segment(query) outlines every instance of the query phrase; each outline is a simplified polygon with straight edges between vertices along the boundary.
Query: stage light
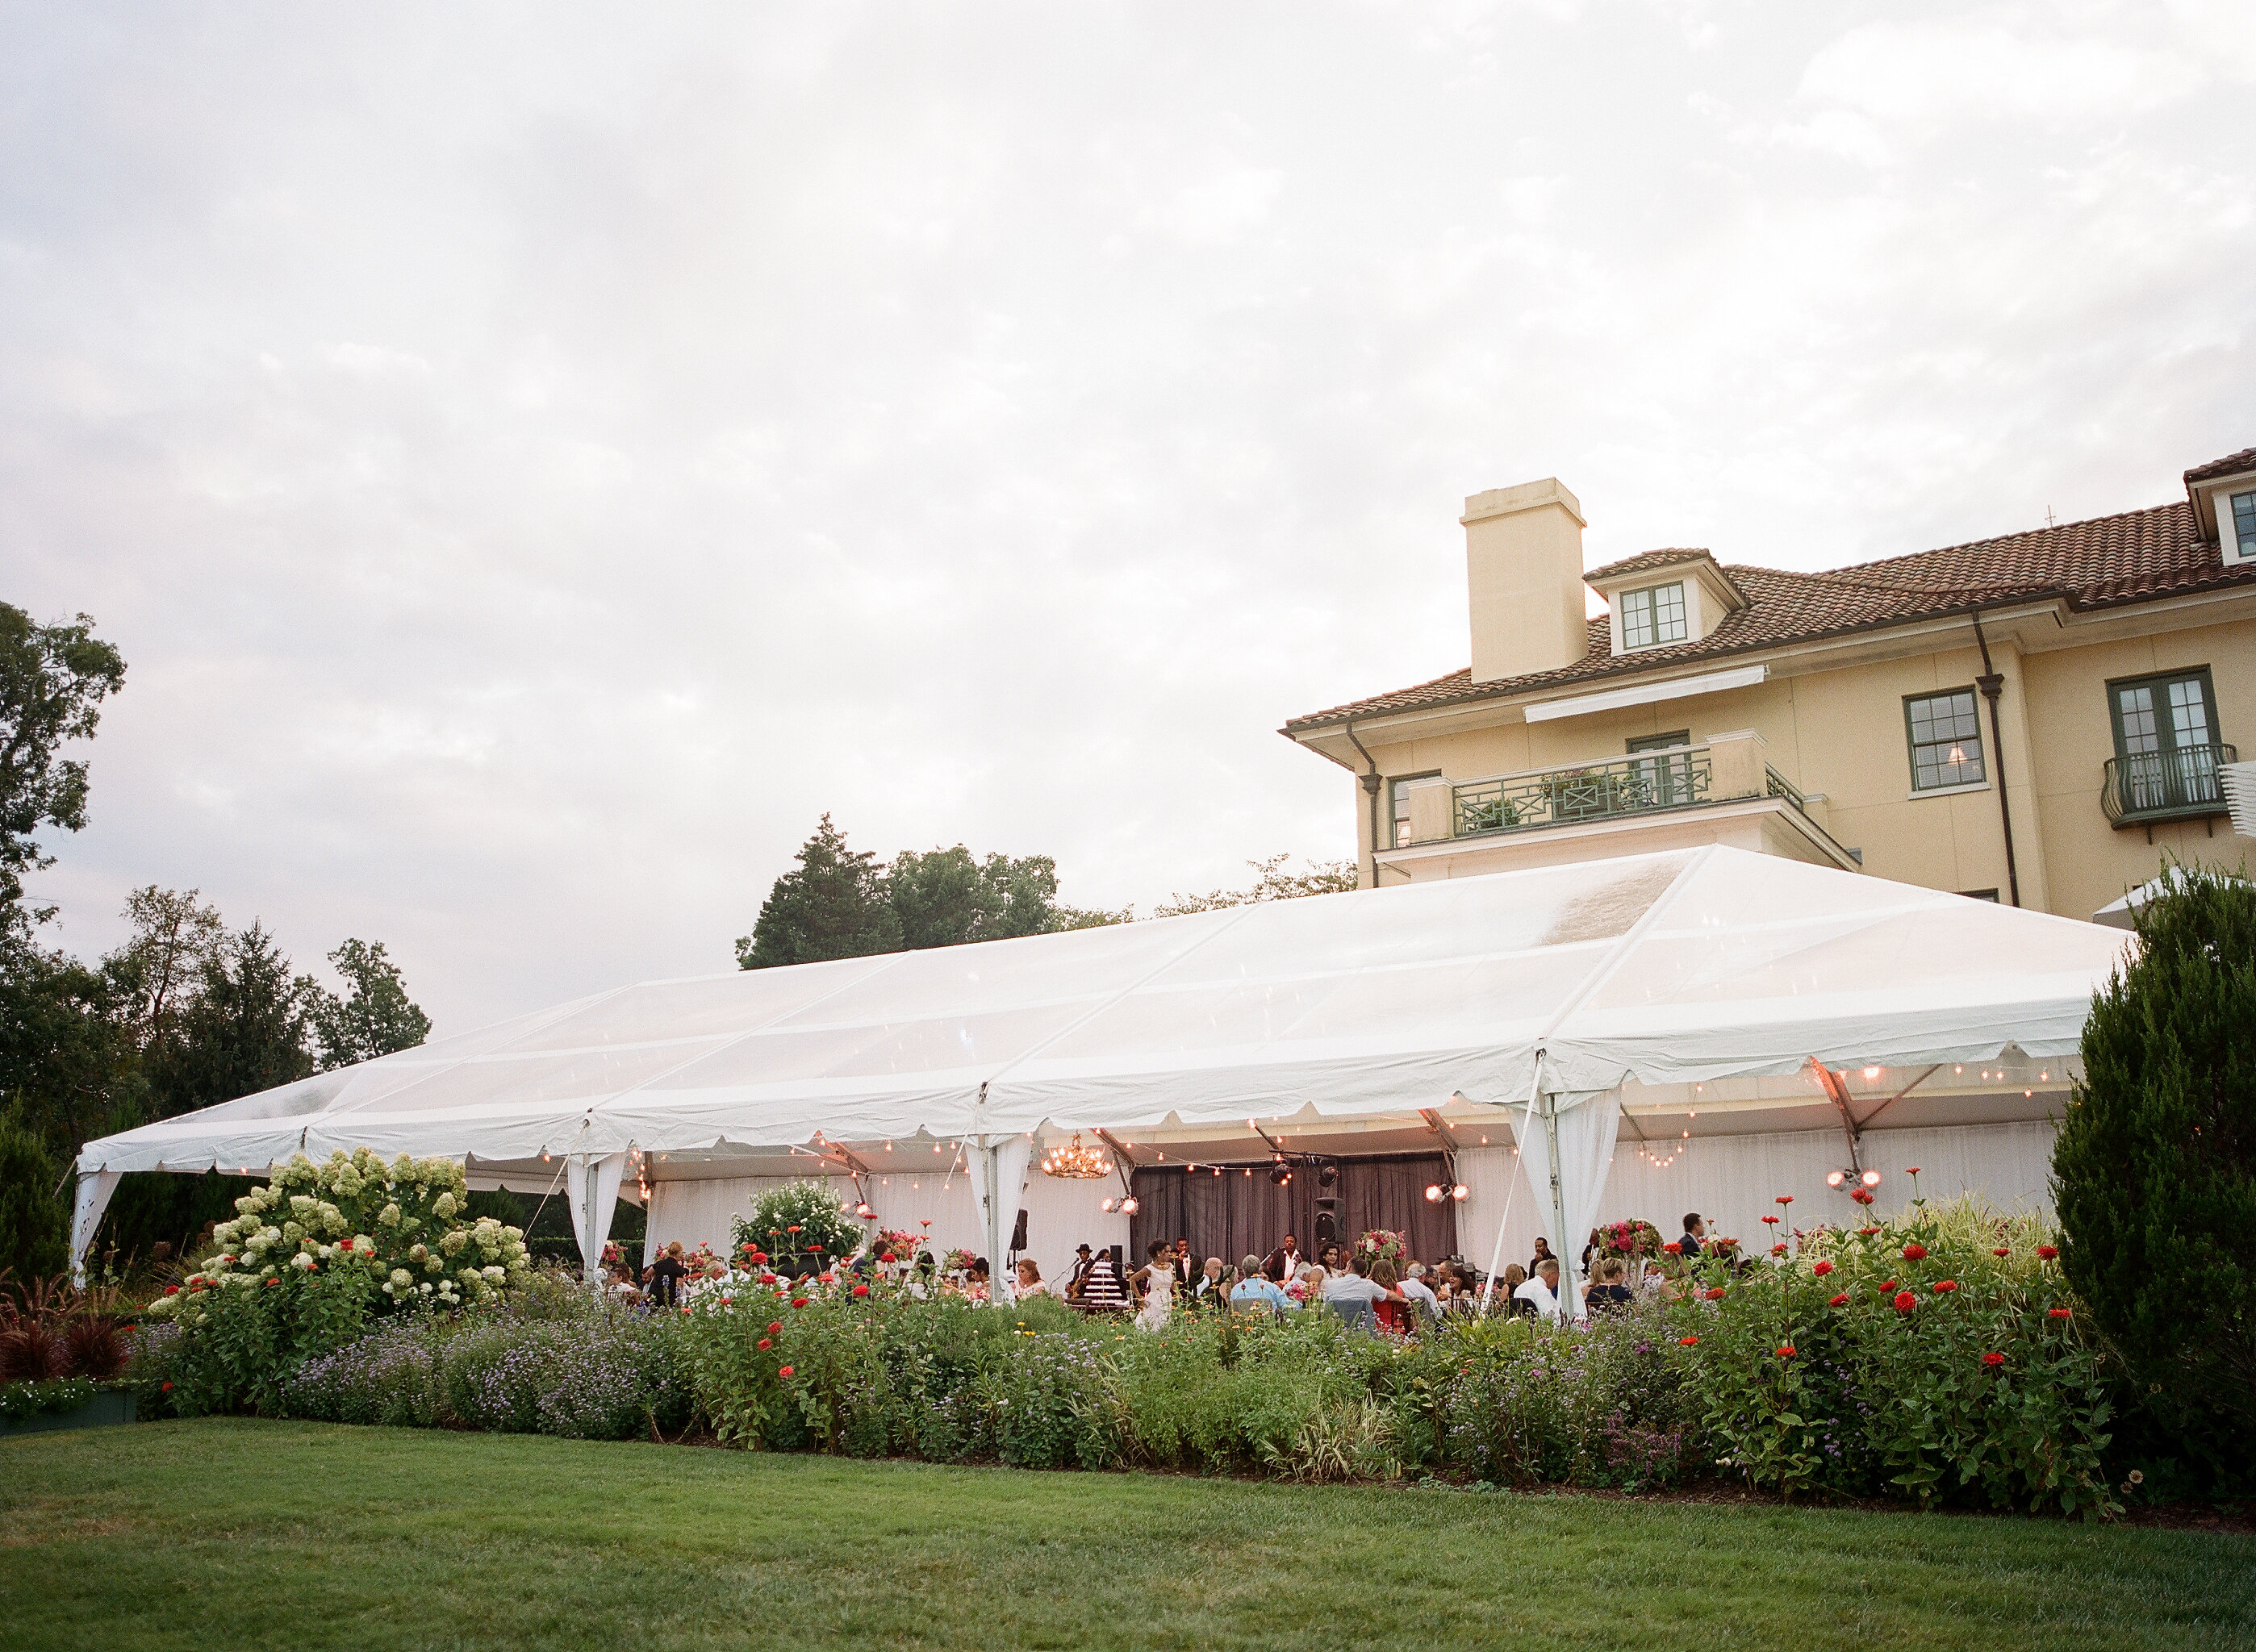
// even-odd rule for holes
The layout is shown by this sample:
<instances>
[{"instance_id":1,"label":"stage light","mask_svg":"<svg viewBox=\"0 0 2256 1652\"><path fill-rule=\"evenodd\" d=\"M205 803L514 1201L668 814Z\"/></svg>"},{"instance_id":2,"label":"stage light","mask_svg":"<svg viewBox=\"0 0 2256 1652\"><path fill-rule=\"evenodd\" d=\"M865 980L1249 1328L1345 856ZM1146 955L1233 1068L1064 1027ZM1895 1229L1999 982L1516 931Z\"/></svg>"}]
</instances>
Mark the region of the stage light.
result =
<instances>
[{"instance_id":1,"label":"stage light","mask_svg":"<svg viewBox=\"0 0 2256 1652\"><path fill-rule=\"evenodd\" d=\"M1866 1187L1877 1186L1882 1178L1881 1173L1875 1170L1868 1170L1863 1173L1861 1179Z\"/></svg>"},{"instance_id":2,"label":"stage light","mask_svg":"<svg viewBox=\"0 0 2256 1652\"><path fill-rule=\"evenodd\" d=\"M1288 1184L1291 1178L1291 1170L1281 1164L1276 1164L1268 1171L1268 1178L1273 1185L1280 1187Z\"/></svg>"},{"instance_id":3,"label":"stage light","mask_svg":"<svg viewBox=\"0 0 2256 1652\"><path fill-rule=\"evenodd\" d=\"M1426 1201L1438 1203L1443 1196L1443 1189L1438 1185L1428 1185L1424 1191Z\"/></svg>"},{"instance_id":4,"label":"stage light","mask_svg":"<svg viewBox=\"0 0 2256 1652\"><path fill-rule=\"evenodd\" d=\"M1118 1210L1121 1214L1131 1216L1136 1215L1139 1208L1139 1201L1132 1195L1124 1199L1119 1202Z\"/></svg>"},{"instance_id":5,"label":"stage light","mask_svg":"<svg viewBox=\"0 0 2256 1652\"><path fill-rule=\"evenodd\" d=\"M1829 1173L1827 1179L1828 1186L1837 1189L1842 1186L1851 1173L1839 1170L1836 1170Z\"/></svg>"},{"instance_id":6,"label":"stage light","mask_svg":"<svg viewBox=\"0 0 2256 1652\"><path fill-rule=\"evenodd\" d=\"M1109 1213L1114 1211L1117 1200L1109 1197L1101 1201L1100 1207L1101 1211Z\"/></svg>"},{"instance_id":7,"label":"stage light","mask_svg":"<svg viewBox=\"0 0 2256 1652\"><path fill-rule=\"evenodd\" d=\"M1338 1173L1336 1168L1330 1165L1325 1165L1319 1170L1319 1187L1329 1189L1337 1182Z\"/></svg>"},{"instance_id":8,"label":"stage light","mask_svg":"<svg viewBox=\"0 0 2256 1652\"><path fill-rule=\"evenodd\" d=\"M1460 1183L1453 1185L1450 1190L1450 1197L1453 1200L1462 1202L1469 1197L1469 1185Z\"/></svg>"}]
</instances>

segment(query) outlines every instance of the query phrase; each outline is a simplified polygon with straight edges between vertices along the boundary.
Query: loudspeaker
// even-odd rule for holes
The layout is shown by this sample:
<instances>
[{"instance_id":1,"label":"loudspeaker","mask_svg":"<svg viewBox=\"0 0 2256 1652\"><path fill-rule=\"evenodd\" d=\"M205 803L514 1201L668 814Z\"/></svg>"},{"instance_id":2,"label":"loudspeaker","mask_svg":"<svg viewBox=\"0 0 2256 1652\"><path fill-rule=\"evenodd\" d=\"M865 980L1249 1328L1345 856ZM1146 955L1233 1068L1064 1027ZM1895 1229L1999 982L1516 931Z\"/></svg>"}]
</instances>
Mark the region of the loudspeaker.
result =
<instances>
[{"instance_id":1,"label":"loudspeaker","mask_svg":"<svg viewBox=\"0 0 2256 1652\"><path fill-rule=\"evenodd\" d=\"M1028 1247L1028 1212L1022 1208L1018 1211L1015 1222L1008 1248L1012 1253L1023 1253Z\"/></svg>"},{"instance_id":2,"label":"loudspeaker","mask_svg":"<svg viewBox=\"0 0 2256 1652\"><path fill-rule=\"evenodd\" d=\"M1338 1214L1339 1199L1336 1198L1318 1198L1313 1201L1315 1214L1315 1246L1319 1250L1327 1243L1339 1242L1341 1238Z\"/></svg>"}]
</instances>

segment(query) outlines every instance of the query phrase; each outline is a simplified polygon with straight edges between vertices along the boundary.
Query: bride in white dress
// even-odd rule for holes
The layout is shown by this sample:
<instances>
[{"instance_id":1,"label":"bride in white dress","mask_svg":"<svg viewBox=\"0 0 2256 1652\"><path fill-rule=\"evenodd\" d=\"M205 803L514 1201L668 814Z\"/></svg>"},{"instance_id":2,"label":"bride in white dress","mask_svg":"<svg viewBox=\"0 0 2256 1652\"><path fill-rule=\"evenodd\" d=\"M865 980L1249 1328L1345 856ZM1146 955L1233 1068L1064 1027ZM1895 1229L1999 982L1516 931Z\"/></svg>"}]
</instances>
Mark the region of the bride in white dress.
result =
<instances>
[{"instance_id":1,"label":"bride in white dress","mask_svg":"<svg viewBox=\"0 0 2256 1652\"><path fill-rule=\"evenodd\" d=\"M1136 1323L1148 1330L1157 1331L1167 1323L1171 1311L1175 1277L1171 1261L1165 1258L1155 1258L1141 1271L1146 1288L1143 1306L1137 1316Z\"/></svg>"}]
</instances>

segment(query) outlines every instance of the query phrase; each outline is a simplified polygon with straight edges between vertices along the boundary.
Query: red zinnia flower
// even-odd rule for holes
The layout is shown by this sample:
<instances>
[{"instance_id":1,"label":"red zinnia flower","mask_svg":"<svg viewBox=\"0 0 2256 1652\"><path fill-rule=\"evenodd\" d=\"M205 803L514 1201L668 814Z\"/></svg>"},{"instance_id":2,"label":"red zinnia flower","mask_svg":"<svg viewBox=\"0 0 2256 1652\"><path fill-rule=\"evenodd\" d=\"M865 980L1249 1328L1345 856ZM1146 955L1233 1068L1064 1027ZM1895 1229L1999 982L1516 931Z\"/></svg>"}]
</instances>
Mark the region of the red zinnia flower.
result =
<instances>
[{"instance_id":1,"label":"red zinnia flower","mask_svg":"<svg viewBox=\"0 0 2256 1652\"><path fill-rule=\"evenodd\" d=\"M766 1329L771 1336L780 1332L782 1326L780 1320L772 1322Z\"/></svg>"},{"instance_id":2,"label":"red zinnia flower","mask_svg":"<svg viewBox=\"0 0 2256 1652\"><path fill-rule=\"evenodd\" d=\"M2059 1253L2057 1247L2048 1244L2041 1244L2037 1248L2037 1255L2043 1259L2049 1260L2056 1258Z\"/></svg>"},{"instance_id":3,"label":"red zinnia flower","mask_svg":"<svg viewBox=\"0 0 2256 1652\"><path fill-rule=\"evenodd\" d=\"M1825 1260L1821 1260L1814 1264L1813 1272L1815 1276L1822 1277L1834 1270L1834 1264Z\"/></svg>"},{"instance_id":4,"label":"red zinnia flower","mask_svg":"<svg viewBox=\"0 0 2256 1652\"><path fill-rule=\"evenodd\" d=\"M793 1374L794 1367L788 1366L780 1367L778 1374L780 1378L787 1378Z\"/></svg>"},{"instance_id":5,"label":"red zinnia flower","mask_svg":"<svg viewBox=\"0 0 2256 1652\"><path fill-rule=\"evenodd\" d=\"M1785 1196L1777 1196L1774 1201L1780 1205L1790 1205L1794 1200L1793 1196L1787 1195Z\"/></svg>"},{"instance_id":6,"label":"red zinnia flower","mask_svg":"<svg viewBox=\"0 0 2256 1652\"><path fill-rule=\"evenodd\" d=\"M1847 1293L1841 1293L1829 1299L1829 1306L1838 1308L1844 1305L1850 1301Z\"/></svg>"},{"instance_id":7,"label":"red zinnia flower","mask_svg":"<svg viewBox=\"0 0 2256 1652\"><path fill-rule=\"evenodd\" d=\"M178 1294L180 1288L177 1284L166 1286L164 1294L167 1296Z\"/></svg>"},{"instance_id":8,"label":"red zinnia flower","mask_svg":"<svg viewBox=\"0 0 2256 1652\"><path fill-rule=\"evenodd\" d=\"M772 1346L772 1338L763 1337L758 1340L757 1348L760 1351L767 1351Z\"/></svg>"},{"instance_id":9,"label":"red zinnia flower","mask_svg":"<svg viewBox=\"0 0 2256 1652\"><path fill-rule=\"evenodd\" d=\"M1851 1192L1851 1196L1853 1201L1868 1206L1874 1202L1874 1196L1868 1189L1859 1188Z\"/></svg>"},{"instance_id":10,"label":"red zinnia flower","mask_svg":"<svg viewBox=\"0 0 2256 1652\"><path fill-rule=\"evenodd\" d=\"M1998 1367L2005 1363L2005 1356L2002 1353L1993 1352L1985 1352L1981 1357L1982 1363L1987 1367Z\"/></svg>"},{"instance_id":11,"label":"red zinnia flower","mask_svg":"<svg viewBox=\"0 0 2256 1652\"><path fill-rule=\"evenodd\" d=\"M1788 1247L1783 1243L1778 1243L1772 1246L1770 1254L1776 1255L1783 1255L1787 1254Z\"/></svg>"},{"instance_id":12,"label":"red zinnia flower","mask_svg":"<svg viewBox=\"0 0 2256 1652\"><path fill-rule=\"evenodd\" d=\"M1894 1290L1898 1285L1898 1281L1892 1278L1883 1283L1879 1289L1883 1294Z\"/></svg>"},{"instance_id":13,"label":"red zinnia flower","mask_svg":"<svg viewBox=\"0 0 2256 1652\"><path fill-rule=\"evenodd\" d=\"M786 1231L790 1233L795 1234L802 1231L800 1227L797 1225L793 1225L787 1227Z\"/></svg>"},{"instance_id":14,"label":"red zinnia flower","mask_svg":"<svg viewBox=\"0 0 2256 1652\"><path fill-rule=\"evenodd\" d=\"M2048 1317L2052 1318L2065 1319L2071 1318L2071 1311L2064 1307L2055 1307L2048 1310Z\"/></svg>"},{"instance_id":15,"label":"red zinnia flower","mask_svg":"<svg viewBox=\"0 0 2256 1652\"><path fill-rule=\"evenodd\" d=\"M1766 1214L1760 1219L1765 1224L1776 1225L1781 1219L1774 1214Z\"/></svg>"},{"instance_id":16,"label":"red zinnia flower","mask_svg":"<svg viewBox=\"0 0 2256 1652\"><path fill-rule=\"evenodd\" d=\"M1663 1253L1673 1255L1681 1255L1681 1248L1680 1242L1672 1241L1662 1246Z\"/></svg>"},{"instance_id":17,"label":"red zinnia flower","mask_svg":"<svg viewBox=\"0 0 2256 1652\"><path fill-rule=\"evenodd\" d=\"M2001 1257L2006 1256L2011 1253L2008 1247L1998 1247L1993 1249L1993 1255Z\"/></svg>"},{"instance_id":18,"label":"red zinnia flower","mask_svg":"<svg viewBox=\"0 0 2256 1652\"><path fill-rule=\"evenodd\" d=\"M1958 1287L1955 1281L1946 1279L1935 1282L1932 1288L1934 1293L1939 1295L1956 1290Z\"/></svg>"},{"instance_id":19,"label":"red zinnia flower","mask_svg":"<svg viewBox=\"0 0 2256 1652\"><path fill-rule=\"evenodd\" d=\"M743 1251L749 1255L754 1254L757 1248L756 1244L747 1241L742 1248Z\"/></svg>"},{"instance_id":20,"label":"red zinnia flower","mask_svg":"<svg viewBox=\"0 0 2256 1652\"><path fill-rule=\"evenodd\" d=\"M1907 1313L1913 1311L1916 1304L1917 1298L1912 1291L1905 1290L1898 1294L1894 1299L1894 1304L1900 1312Z\"/></svg>"},{"instance_id":21,"label":"red zinnia flower","mask_svg":"<svg viewBox=\"0 0 2256 1652\"><path fill-rule=\"evenodd\" d=\"M1706 1298L1710 1300L1717 1300L1723 1298L1725 1294L1724 1288L1718 1286L1710 1288L1705 1293Z\"/></svg>"},{"instance_id":22,"label":"red zinnia flower","mask_svg":"<svg viewBox=\"0 0 2256 1652\"><path fill-rule=\"evenodd\" d=\"M339 1248L346 1252L351 1252L355 1249L354 1241L349 1238L341 1242Z\"/></svg>"},{"instance_id":23,"label":"red zinnia flower","mask_svg":"<svg viewBox=\"0 0 2256 1652\"><path fill-rule=\"evenodd\" d=\"M168 1381L162 1383L160 1392L168 1393L172 1391L173 1384Z\"/></svg>"},{"instance_id":24,"label":"red zinnia flower","mask_svg":"<svg viewBox=\"0 0 2256 1652\"><path fill-rule=\"evenodd\" d=\"M1907 1167L1907 1174L1914 1177L1921 1173L1921 1167Z\"/></svg>"},{"instance_id":25,"label":"red zinnia flower","mask_svg":"<svg viewBox=\"0 0 2256 1652\"><path fill-rule=\"evenodd\" d=\"M1928 1255L1927 1248L1921 1244L1914 1242L1906 1246L1903 1249L1902 1254L1906 1260L1916 1261L1923 1259Z\"/></svg>"},{"instance_id":26,"label":"red zinnia flower","mask_svg":"<svg viewBox=\"0 0 2256 1652\"><path fill-rule=\"evenodd\" d=\"M1776 1351L1776 1357L1783 1359L1789 1359L1794 1357L1796 1351L1791 1345L1786 1345L1779 1347Z\"/></svg>"},{"instance_id":27,"label":"red zinnia flower","mask_svg":"<svg viewBox=\"0 0 2256 1652\"><path fill-rule=\"evenodd\" d=\"M1680 1339L1680 1346L1688 1347L1696 1346L1700 1339L1696 1335L1687 1335Z\"/></svg>"},{"instance_id":28,"label":"red zinnia flower","mask_svg":"<svg viewBox=\"0 0 2256 1652\"><path fill-rule=\"evenodd\" d=\"M897 1259L894 1254L891 1252L883 1253L879 1259L881 1262L888 1264L894 1263Z\"/></svg>"},{"instance_id":29,"label":"red zinnia flower","mask_svg":"<svg viewBox=\"0 0 2256 1652\"><path fill-rule=\"evenodd\" d=\"M851 1294L857 1297L865 1297L869 1294L870 1289L866 1283L857 1283L853 1287Z\"/></svg>"},{"instance_id":30,"label":"red zinnia flower","mask_svg":"<svg viewBox=\"0 0 2256 1652\"><path fill-rule=\"evenodd\" d=\"M802 1308L807 1305L808 1299L803 1297L793 1298L792 1306L796 1309Z\"/></svg>"},{"instance_id":31,"label":"red zinnia flower","mask_svg":"<svg viewBox=\"0 0 2256 1652\"><path fill-rule=\"evenodd\" d=\"M278 1285L281 1282L278 1277L269 1277L264 1283L267 1288L271 1288Z\"/></svg>"}]
</instances>

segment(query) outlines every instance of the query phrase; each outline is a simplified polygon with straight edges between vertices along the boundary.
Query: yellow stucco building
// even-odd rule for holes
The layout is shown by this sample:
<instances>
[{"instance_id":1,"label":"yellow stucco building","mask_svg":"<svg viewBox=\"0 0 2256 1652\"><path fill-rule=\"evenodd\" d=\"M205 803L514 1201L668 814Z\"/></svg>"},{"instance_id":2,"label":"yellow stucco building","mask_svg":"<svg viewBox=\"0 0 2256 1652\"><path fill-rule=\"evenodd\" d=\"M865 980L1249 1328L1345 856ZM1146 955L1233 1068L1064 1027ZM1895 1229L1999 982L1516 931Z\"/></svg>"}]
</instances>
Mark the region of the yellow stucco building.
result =
<instances>
[{"instance_id":1,"label":"yellow stucco building","mask_svg":"<svg viewBox=\"0 0 2256 1652\"><path fill-rule=\"evenodd\" d=\"M1281 732L1350 771L1366 887L1719 841L2083 918L2154 875L2163 854L2237 866L2250 845L2234 838L2217 770L2256 737L2256 447L2186 471L2185 498L2143 510L1816 573L1737 566L1701 549L1660 549L1585 571L1580 503L1555 479L1493 490L1465 501L1471 665L1428 683L1293 719ZM1586 590L1605 601L1605 615L1586 618Z\"/></svg>"}]
</instances>

